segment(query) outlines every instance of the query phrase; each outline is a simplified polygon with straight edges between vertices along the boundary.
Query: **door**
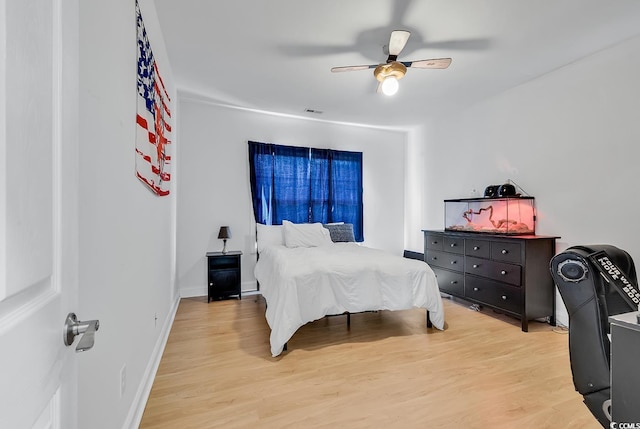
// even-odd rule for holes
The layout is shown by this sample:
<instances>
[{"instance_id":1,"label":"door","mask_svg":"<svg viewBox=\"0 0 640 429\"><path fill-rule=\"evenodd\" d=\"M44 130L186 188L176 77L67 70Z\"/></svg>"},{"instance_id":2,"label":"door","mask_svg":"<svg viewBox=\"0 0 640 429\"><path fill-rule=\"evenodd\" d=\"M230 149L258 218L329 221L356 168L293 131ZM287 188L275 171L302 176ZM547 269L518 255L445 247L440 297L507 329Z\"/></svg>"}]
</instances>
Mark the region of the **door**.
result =
<instances>
[{"instance_id":1,"label":"door","mask_svg":"<svg viewBox=\"0 0 640 429\"><path fill-rule=\"evenodd\" d=\"M63 344L63 326L67 313L77 310L78 243L77 219L78 69L78 0L0 0L0 428L77 428L77 374L75 346L67 347Z\"/></svg>"}]
</instances>

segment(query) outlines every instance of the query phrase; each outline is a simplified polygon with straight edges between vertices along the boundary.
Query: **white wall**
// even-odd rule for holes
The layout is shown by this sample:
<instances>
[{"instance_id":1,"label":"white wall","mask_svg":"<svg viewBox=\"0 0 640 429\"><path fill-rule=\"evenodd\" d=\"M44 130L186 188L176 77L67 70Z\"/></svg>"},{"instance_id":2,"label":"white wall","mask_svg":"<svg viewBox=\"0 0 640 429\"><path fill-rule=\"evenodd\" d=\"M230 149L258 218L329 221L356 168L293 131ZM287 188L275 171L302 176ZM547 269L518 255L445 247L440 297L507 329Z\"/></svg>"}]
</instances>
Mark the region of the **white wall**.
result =
<instances>
[{"instance_id":1,"label":"white wall","mask_svg":"<svg viewBox=\"0 0 640 429\"><path fill-rule=\"evenodd\" d=\"M228 108L181 96L180 103L179 161L180 173L178 200L177 254L178 279L181 296L206 296L205 252L222 250L222 242L216 238L220 225L230 225L233 237L227 242L228 250L242 250L242 290L251 290L257 288L253 271L255 264L255 224L251 202L249 178L248 140L277 144L325 148L363 152L364 245L385 249L401 255L404 247L403 225L404 207L404 154L407 133L343 125Z\"/></svg>"},{"instance_id":2,"label":"white wall","mask_svg":"<svg viewBox=\"0 0 640 429\"><path fill-rule=\"evenodd\" d=\"M407 146L405 160L405 206L404 233L405 249L423 253L424 250L422 229L425 229L424 218L425 220L425 192L427 185L427 175L426 160L430 158L426 153L427 148L426 141L425 127L417 127L408 133L407 138Z\"/></svg>"},{"instance_id":3,"label":"white wall","mask_svg":"<svg viewBox=\"0 0 640 429\"><path fill-rule=\"evenodd\" d=\"M156 197L136 178L134 167L136 96L136 37L135 4L134 0L82 0L80 4L80 184L79 188L80 308L79 319L100 319L100 326L93 349L77 356L79 366L78 407L78 428L104 428L137 427L136 418L146 399L144 394L153 376L153 365L162 350L163 338L170 326L177 301L175 279L175 183L171 196ZM172 85L172 74L159 28L152 0L141 0L141 8L153 51L164 79L175 101L176 95ZM126 384L124 395L120 397L120 372L126 366Z\"/></svg>"},{"instance_id":4,"label":"white wall","mask_svg":"<svg viewBox=\"0 0 640 429\"><path fill-rule=\"evenodd\" d=\"M423 158L417 157L411 171L422 170L416 180L422 183L422 219L420 224L407 224L410 231L422 228L443 229L443 199L468 197L472 189L482 192L487 185L503 183L507 179L512 179L535 197L538 214L537 235L561 235L557 248L558 252L577 244L611 244L627 250L636 261L640 261L640 225L635 216L639 208L640 179L638 173L640 162L640 46L640 36L583 59L451 116L437 119L410 135L409 149L424 148ZM411 235L410 246L422 250L421 236ZM559 322L567 324L566 311L559 300Z\"/></svg>"}]
</instances>

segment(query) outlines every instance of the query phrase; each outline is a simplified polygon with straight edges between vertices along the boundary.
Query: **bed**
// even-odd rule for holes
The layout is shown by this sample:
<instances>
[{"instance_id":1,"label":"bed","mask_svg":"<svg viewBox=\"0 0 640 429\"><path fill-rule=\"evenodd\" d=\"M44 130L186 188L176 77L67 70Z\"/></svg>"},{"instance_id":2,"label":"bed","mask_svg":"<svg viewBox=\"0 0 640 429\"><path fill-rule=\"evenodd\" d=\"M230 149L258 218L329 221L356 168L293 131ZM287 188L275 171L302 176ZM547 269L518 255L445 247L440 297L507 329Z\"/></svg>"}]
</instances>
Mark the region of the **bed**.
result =
<instances>
[{"instance_id":1,"label":"bed","mask_svg":"<svg viewBox=\"0 0 640 429\"><path fill-rule=\"evenodd\" d=\"M294 224L284 221L282 226L267 226L259 224L257 229L258 257L254 273L267 304L266 319L271 329L270 340L272 357L279 356L297 329L309 322L331 315L382 310L402 310L416 307L426 309L428 319L436 329L444 329L444 313L435 275L429 266L422 261L405 258L380 250L363 246L332 232L348 229L348 225L342 227L318 224Z\"/></svg>"}]
</instances>

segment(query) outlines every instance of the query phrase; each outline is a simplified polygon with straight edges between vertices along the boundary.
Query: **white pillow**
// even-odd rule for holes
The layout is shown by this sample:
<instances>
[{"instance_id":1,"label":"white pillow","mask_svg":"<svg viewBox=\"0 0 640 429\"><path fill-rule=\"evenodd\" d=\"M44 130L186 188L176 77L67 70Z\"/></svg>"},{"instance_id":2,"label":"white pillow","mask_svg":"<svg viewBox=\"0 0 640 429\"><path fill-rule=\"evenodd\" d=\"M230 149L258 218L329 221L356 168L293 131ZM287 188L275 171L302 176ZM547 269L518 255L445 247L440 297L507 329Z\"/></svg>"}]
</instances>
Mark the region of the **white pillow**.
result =
<instances>
[{"instance_id":1,"label":"white pillow","mask_svg":"<svg viewBox=\"0 0 640 429\"><path fill-rule=\"evenodd\" d=\"M317 247L332 244L332 241L329 232L321 223L301 224L295 224L289 221L283 220L284 236L285 245L290 248L297 247Z\"/></svg>"},{"instance_id":2,"label":"white pillow","mask_svg":"<svg viewBox=\"0 0 640 429\"><path fill-rule=\"evenodd\" d=\"M261 253L267 246L274 245L284 245L283 229L282 225L266 225L257 223L257 239L258 253Z\"/></svg>"}]
</instances>

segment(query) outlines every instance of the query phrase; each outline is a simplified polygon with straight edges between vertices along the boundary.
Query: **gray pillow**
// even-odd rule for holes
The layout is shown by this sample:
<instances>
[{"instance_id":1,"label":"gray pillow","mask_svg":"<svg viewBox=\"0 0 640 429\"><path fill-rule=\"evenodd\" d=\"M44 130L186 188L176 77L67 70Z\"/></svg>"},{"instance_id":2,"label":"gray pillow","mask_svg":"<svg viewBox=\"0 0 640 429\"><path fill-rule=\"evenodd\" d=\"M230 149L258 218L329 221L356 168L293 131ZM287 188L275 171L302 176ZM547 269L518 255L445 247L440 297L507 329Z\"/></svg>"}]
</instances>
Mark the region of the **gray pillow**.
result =
<instances>
[{"instance_id":1,"label":"gray pillow","mask_svg":"<svg viewBox=\"0 0 640 429\"><path fill-rule=\"evenodd\" d=\"M329 230L330 235L332 242L355 242L355 239L352 224L325 224L324 227Z\"/></svg>"}]
</instances>

